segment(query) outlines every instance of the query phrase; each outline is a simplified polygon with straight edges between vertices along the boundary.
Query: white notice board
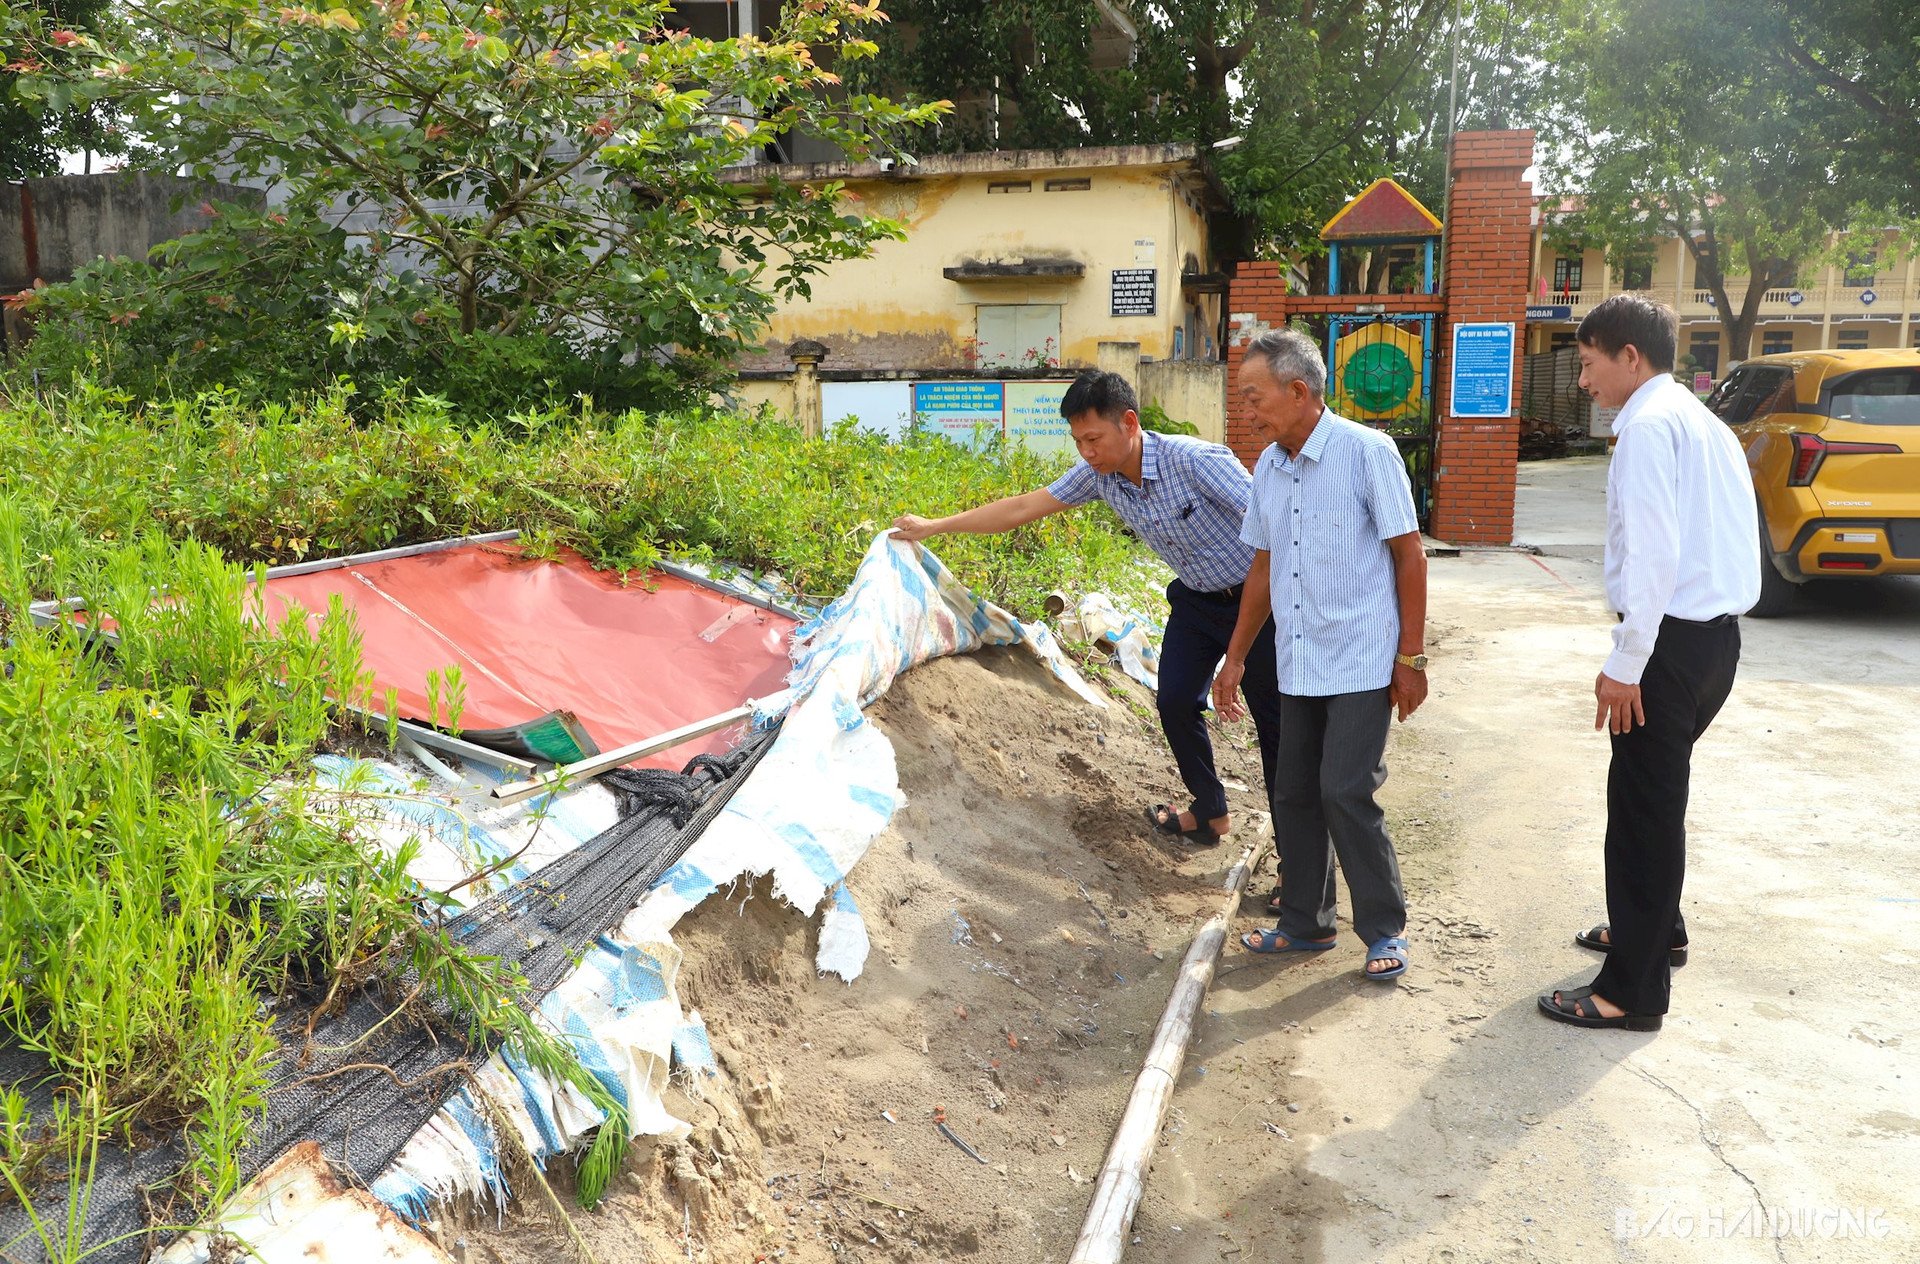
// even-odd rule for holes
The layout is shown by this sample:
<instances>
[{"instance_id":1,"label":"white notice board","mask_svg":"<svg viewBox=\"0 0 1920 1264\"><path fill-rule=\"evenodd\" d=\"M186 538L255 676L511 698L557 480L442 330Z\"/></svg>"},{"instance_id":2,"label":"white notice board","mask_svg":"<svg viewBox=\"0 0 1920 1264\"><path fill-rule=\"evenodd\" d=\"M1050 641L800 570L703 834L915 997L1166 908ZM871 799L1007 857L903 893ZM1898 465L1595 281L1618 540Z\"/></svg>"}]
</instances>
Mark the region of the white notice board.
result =
<instances>
[{"instance_id":1,"label":"white notice board","mask_svg":"<svg viewBox=\"0 0 1920 1264\"><path fill-rule=\"evenodd\" d=\"M894 440L902 439L912 430L913 414L912 388L909 382L883 381L879 382L822 382L821 387L823 425L830 429L846 417L854 417L859 429L883 434Z\"/></svg>"}]
</instances>

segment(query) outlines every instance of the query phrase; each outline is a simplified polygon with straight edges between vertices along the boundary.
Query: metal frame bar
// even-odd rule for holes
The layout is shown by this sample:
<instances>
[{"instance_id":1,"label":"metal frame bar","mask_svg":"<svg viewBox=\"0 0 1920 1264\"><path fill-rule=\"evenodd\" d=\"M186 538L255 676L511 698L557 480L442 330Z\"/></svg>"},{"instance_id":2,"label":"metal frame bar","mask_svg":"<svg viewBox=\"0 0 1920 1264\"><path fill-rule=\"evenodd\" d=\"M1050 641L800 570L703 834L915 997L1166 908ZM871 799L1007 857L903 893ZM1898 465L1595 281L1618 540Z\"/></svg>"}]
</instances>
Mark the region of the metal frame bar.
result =
<instances>
[{"instance_id":1,"label":"metal frame bar","mask_svg":"<svg viewBox=\"0 0 1920 1264\"><path fill-rule=\"evenodd\" d=\"M504 531L467 536L409 546L402 546L341 557L294 563L268 569L264 575L268 580L291 577L443 551L472 544L503 543L519 539L520 533L516 528Z\"/></svg>"},{"instance_id":2,"label":"metal frame bar","mask_svg":"<svg viewBox=\"0 0 1920 1264\"><path fill-rule=\"evenodd\" d=\"M490 796L503 804L513 804L547 791L565 779L589 779L633 760L715 732L750 718L755 714L756 703L750 702L700 721L563 766L521 781L495 787Z\"/></svg>"},{"instance_id":3,"label":"metal frame bar","mask_svg":"<svg viewBox=\"0 0 1920 1264\"><path fill-rule=\"evenodd\" d=\"M809 621L809 616L781 605L769 598L737 590L679 564L662 560L653 566L662 572L698 585L753 606L777 613L803 624Z\"/></svg>"},{"instance_id":4,"label":"metal frame bar","mask_svg":"<svg viewBox=\"0 0 1920 1264\"><path fill-rule=\"evenodd\" d=\"M400 718L396 723L399 734L423 746L457 756L465 760L488 764L510 774L530 774L542 767L539 763L481 746L438 730ZM358 713L381 725L389 722L386 714L356 707L343 708Z\"/></svg>"},{"instance_id":5,"label":"metal frame bar","mask_svg":"<svg viewBox=\"0 0 1920 1264\"><path fill-rule=\"evenodd\" d=\"M498 787L493 794L504 802L515 802L539 792L562 775L590 777L618 765L696 737L703 736L752 715L752 703L709 720L698 723L513 785ZM340 708L378 725L396 724L398 733L420 745L515 773L530 774L543 767L540 763L500 752L405 719L391 720L384 712L340 702ZM519 539L520 531L513 529L268 568L265 579L290 577L450 550L464 545L503 543ZM774 612L804 625L808 617L759 595L739 591L683 566L662 560L655 569L755 607ZM82 597L48 599L30 604L26 612L38 627L53 626L62 613L87 609ZM113 641L112 631L87 627L86 632ZM501 792L522 790L510 799Z\"/></svg>"}]
</instances>

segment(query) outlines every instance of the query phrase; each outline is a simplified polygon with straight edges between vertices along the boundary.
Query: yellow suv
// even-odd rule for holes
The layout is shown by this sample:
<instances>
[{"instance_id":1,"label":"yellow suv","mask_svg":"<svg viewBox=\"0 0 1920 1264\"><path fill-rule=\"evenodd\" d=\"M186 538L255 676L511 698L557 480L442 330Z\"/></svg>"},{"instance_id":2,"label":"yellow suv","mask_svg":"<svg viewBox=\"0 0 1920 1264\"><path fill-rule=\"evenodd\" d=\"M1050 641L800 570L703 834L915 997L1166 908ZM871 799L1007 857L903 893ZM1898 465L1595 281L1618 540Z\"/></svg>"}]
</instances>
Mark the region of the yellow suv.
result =
<instances>
[{"instance_id":1,"label":"yellow suv","mask_svg":"<svg viewBox=\"0 0 1920 1264\"><path fill-rule=\"evenodd\" d=\"M1763 617L1786 611L1806 579L1920 573L1920 351L1862 351L1775 354L1743 361L1707 398L1707 406L1731 426L1747 451L1761 516L1761 597L1751 613Z\"/></svg>"}]
</instances>

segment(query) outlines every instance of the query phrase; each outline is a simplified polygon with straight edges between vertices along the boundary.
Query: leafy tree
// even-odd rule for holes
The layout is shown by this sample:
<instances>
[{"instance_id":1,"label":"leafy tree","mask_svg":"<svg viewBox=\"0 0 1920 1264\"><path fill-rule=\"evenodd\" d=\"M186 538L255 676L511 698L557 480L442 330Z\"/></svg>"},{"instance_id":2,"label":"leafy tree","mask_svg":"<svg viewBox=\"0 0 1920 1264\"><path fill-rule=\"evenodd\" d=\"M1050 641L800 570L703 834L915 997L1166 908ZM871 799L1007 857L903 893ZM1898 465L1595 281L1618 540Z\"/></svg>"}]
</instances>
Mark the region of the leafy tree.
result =
<instances>
[{"instance_id":1,"label":"leafy tree","mask_svg":"<svg viewBox=\"0 0 1920 1264\"><path fill-rule=\"evenodd\" d=\"M21 75L39 72L43 59L58 62L70 56L65 50L57 47L35 49L24 42L16 43L0 35L0 146L0 179L10 180L57 173L63 149L118 153L123 146L102 113L72 107L45 116L18 95L14 86ZM49 27L98 34L111 0L44 0L39 9Z\"/></svg>"},{"instance_id":2,"label":"leafy tree","mask_svg":"<svg viewBox=\"0 0 1920 1264\"><path fill-rule=\"evenodd\" d=\"M1906 0L1824 0L1818 4L1791 3L1786 0L1707 0L1698 15L1701 23L1740 32L1794 92L1796 116L1807 142L1828 145L1836 164L1855 178L1872 180L1910 213L1920 214L1920 40L1920 8Z\"/></svg>"},{"instance_id":3,"label":"leafy tree","mask_svg":"<svg viewBox=\"0 0 1920 1264\"><path fill-rule=\"evenodd\" d=\"M1788 283L1801 264L1828 251L1830 226L1858 220L1862 188L1837 170L1822 147L1807 145L1790 96L1751 39L1662 0L1620 0L1594 11L1574 37L1589 53L1560 85L1578 107L1559 118L1557 180L1566 188L1583 188L1583 207L1561 230L1626 255L1656 237L1676 237L1686 244L1700 287L1711 291L1732 359L1745 358L1764 291Z\"/></svg>"},{"instance_id":4,"label":"leafy tree","mask_svg":"<svg viewBox=\"0 0 1920 1264\"><path fill-rule=\"evenodd\" d=\"M939 113L940 103L907 109L870 95L845 95L823 61L849 65L876 50L862 33L883 16L866 0L804 0L767 39L704 40L668 26L664 0L493 0L315 0L273 9L249 0L123 0L128 34L112 39L15 20L15 36L37 51L63 46L76 56L20 77L18 92L56 112L77 104L112 103L170 168L271 188L264 203L205 205L206 229L166 247L167 269L104 265L68 288L52 287L36 304L157 340L151 348L189 378L225 358L235 371L303 335L321 370L451 370L476 351L509 362L526 348L555 348L608 370L698 383L770 314L774 295L805 294L809 275L900 230L889 221L845 214L832 188L747 189L724 176L785 132L802 128L858 157Z\"/></svg>"},{"instance_id":5,"label":"leafy tree","mask_svg":"<svg viewBox=\"0 0 1920 1264\"><path fill-rule=\"evenodd\" d=\"M1239 211L1260 237L1288 242L1309 238L1328 214L1364 181L1392 169L1394 148L1406 131L1407 90L1430 76L1445 1L1333 0L1329 3L1283 4L1276 0L1192 0L1175 4L1090 0L896 0L897 24L880 37L881 54L858 71L859 83L915 96L957 97L963 103L953 119L921 142L948 151L1191 141L1205 146L1237 135L1238 146L1219 155L1216 166ZM1137 33L1125 57L1098 43L1118 29L1116 15Z\"/></svg>"},{"instance_id":6,"label":"leafy tree","mask_svg":"<svg viewBox=\"0 0 1920 1264\"><path fill-rule=\"evenodd\" d=\"M1464 0L1444 17L1433 55L1411 88L1404 133L1389 150L1405 185L1438 213L1445 199L1448 140L1453 131L1516 128L1547 129L1564 109L1557 87L1565 66L1582 55L1567 37L1589 5L1583 0Z\"/></svg>"}]
</instances>

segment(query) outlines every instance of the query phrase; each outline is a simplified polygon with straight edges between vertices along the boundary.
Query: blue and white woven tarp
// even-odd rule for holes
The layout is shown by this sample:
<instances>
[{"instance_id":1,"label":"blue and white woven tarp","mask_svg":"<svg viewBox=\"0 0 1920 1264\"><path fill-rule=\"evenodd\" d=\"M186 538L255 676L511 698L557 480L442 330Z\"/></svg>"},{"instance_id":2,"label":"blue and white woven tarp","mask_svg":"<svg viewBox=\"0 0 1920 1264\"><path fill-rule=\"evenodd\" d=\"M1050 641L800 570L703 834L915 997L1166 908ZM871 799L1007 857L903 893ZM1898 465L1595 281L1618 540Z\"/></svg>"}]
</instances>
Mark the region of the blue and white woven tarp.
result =
<instances>
[{"instance_id":1,"label":"blue and white woven tarp","mask_svg":"<svg viewBox=\"0 0 1920 1264\"><path fill-rule=\"evenodd\" d=\"M576 969L541 1004L541 1018L573 1044L582 1061L627 1108L634 1135L684 1136L689 1126L670 1113L662 1097L672 1068L684 1069L691 1093L716 1069L712 1047L698 1013L684 1010L676 987L682 955L670 935L679 918L718 891L771 874L774 893L808 914L824 911L817 967L849 981L861 974L869 947L867 932L843 880L903 802L891 742L861 714L903 671L931 659L991 645L1027 645L1068 688L1092 705L1104 706L1065 658L1051 632L979 599L925 548L881 535L869 548L849 589L795 634L783 725L772 746L701 837L616 928L598 938ZM497 876L500 883L518 880L616 823L613 796L592 783L549 800L468 815L396 766L322 758L319 780L391 850L414 842L413 873L425 884L444 890L485 866L522 853ZM438 1199L505 1196L500 1142L491 1119L510 1120L522 1147L538 1161L582 1146L603 1118L583 1093L499 1053L418 1133L372 1187L377 1197L417 1222ZM482 883L458 892L468 902L489 894ZM167 1255L175 1261L197 1258L188 1250Z\"/></svg>"}]
</instances>

